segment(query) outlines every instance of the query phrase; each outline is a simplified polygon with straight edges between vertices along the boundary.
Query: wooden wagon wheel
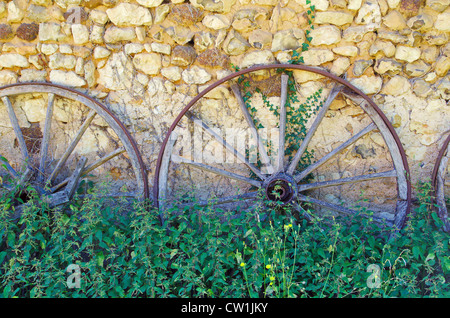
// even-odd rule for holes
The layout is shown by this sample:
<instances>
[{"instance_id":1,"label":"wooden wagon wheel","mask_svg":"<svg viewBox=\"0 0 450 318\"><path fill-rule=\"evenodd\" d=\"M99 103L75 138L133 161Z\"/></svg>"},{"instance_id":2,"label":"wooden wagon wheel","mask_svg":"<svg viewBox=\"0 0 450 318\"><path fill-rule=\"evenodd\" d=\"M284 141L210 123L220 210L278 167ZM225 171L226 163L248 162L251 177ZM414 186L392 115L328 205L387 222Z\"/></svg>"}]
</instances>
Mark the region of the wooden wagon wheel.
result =
<instances>
[{"instance_id":1,"label":"wooden wagon wheel","mask_svg":"<svg viewBox=\"0 0 450 318\"><path fill-rule=\"evenodd\" d=\"M0 129L1 163L4 169L0 169L3 176L0 191L14 191L17 200L13 217L18 217L22 209L27 203L26 195L21 187L29 184L52 207L68 202L74 195L82 178L89 178L95 182L107 174L106 166L111 170L116 170L114 185L119 188L118 193L107 193L113 196L133 196L139 199L149 198L147 176L144 165L135 141L125 127L111 111L93 98L76 90L49 83L20 83L0 87L0 96L3 103L0 107L1 116ZM128 181L118 175L127 170Z\"/></svg>"},{"instance_id":2,"label":"wooden wagon wheel","mask_svg":"<svg viewBox=\"0 0 450 318\"><path fill-rule=\"evenodd\" d=\"M432 183L435 191L435 195L438 215L443 221L443 228L446 232L450 233L450 222L448 212L449 199L450 183L449 168L450 150L450 133L446 139L439 153L433 170L432 177Z\"/></svg>"},{"instance_id":3,"label":"wooden wagon wheel","mask_svg":"<svg viewBox=\"0 0 450 318\"><path fill-rule=\"evenodd\" d=\"M185 212L189 207L211 204L221 209L245 212L252 211L260 204L261 192L266 200L287 206L311 220L316 212L323 216L331 214L360 215L369 208L373 213L367 214L398 229L402 228L410 208L411 186L408 178L409 170L404 151L396 133L384 114L368 96L347 81L324 70L302 65L277 64L256 66L230 74L204 89L185 107L171 125L161 147L157 163L153 192L164 222L164 211L177 204ZM210 149L209 153L225 154L226 159L221 162L210 160L205 163L205 149ZM275 138L265 137L270 119L261 125L264 117L275 119ZM317 110L295 115L301 107L311 106L316 98ZM345 122L340 120L347 115L356 123L344 125L344 131L338 131ZM301 101L292 100L288 93L294 89L300 96ZM239 141L247 139L254 146L238 147ZM347 194L358 197L353 202L342 200ZM354 172L339 168L343 164L353 167ZM231 139L227 135L227 128L235 132ZM310 88L319 88L320 98ZM257 149L257 161L248 153L254 153ZM287 144L288 137L298 142ZM314 205L312 217L308 205ZM229 157L236 160L228 164ZM250 100L248 93L253 89ZM274 112L267 114L270 107ZM259 103L251 100L259 98ZM374 146L366 146L370 141ZM334 174L328 172L335 169Z\"/></svg>"}]
</instances>

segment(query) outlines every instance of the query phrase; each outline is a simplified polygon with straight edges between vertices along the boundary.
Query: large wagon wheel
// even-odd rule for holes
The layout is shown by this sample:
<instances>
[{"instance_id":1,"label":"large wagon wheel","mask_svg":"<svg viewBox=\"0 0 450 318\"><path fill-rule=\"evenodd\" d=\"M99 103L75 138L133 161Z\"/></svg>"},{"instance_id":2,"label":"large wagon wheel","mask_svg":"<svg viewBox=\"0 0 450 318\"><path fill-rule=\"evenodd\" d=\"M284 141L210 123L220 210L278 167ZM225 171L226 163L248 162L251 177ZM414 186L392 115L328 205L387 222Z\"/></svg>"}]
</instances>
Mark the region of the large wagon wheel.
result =
<instances>
[{"instance_id":1,"label":"large wagon wheel","mask_svg":"<svg viewBox=\"0 0 450 318\"><path fill-rule=\"evenodd\" d=\"M188 211L190 207L210 204L224 211L254 211L259 204L261 195L267 201L287 206L309 219L320 213L323 220L326 215L366 215L399 229L403 227L410 208L411 185L408 179L409 172L405 154L395 130L383 113L368 96L344 79L317 68L302 65L276 64L251 67L231 74L202 90L181 112L171 125L161 147L157 163L153 191L164 223L164 212L177 205L183 211ZM298 116L298 110L312 104L316 99L318 107L315 112L311 110ZM210 153L220 156L225 153L226 160L208 160ZM300 101L293 100L288 93L294 86ZM247 138L254 147L239 147L239 142ZM275 133L270 137L267 129L272 121ZM342 118L350 118L355 122L346 124ZM322 96L313 93L317 87ZM257 152L256 161L250 154ZM309 205L313 205L312 216L309 210ZM253 89L250 101L248 93Z\"/></svg>"},{"instance_id":2,"label":"large wagon wheel","mask_svg":"<svg viewBox=\"0 0 450 318\"><path fill-rule=\"evenodd\" d=\"M449 166L450 152L450 133L446 139L439 153L433 170L432 177L432 183L435 191L435 195L438 215L443 221L443 228L445 231L450 233L450 222L448 213L448 209L450 193L450 179L449 172L450 164Z\"/></svg>"},{"instance_id":3,"label":"large wagon wheel","mask_svg":"<svg viewBox=\"0 0 450 318\"><path fill-rule=\"evenodd\" d=\"M82 179L86 179L95 182L105 180L111 187L107 196L129 196L144 200L148 197L147 176L144 165L135 141L125 127L110 110L90 96L72 89L49 83L21 83L0 87L0 96L3 103L0 107L0 142L2 165L4 169L0 169L2 180L0 191L13 191L16 198L13 217L18 217L27 202L27 193L24 189L30 186L52 207L66 203L74 196ZM106 176L115 175L109 182Z\"/></svg>"}]
</instances>

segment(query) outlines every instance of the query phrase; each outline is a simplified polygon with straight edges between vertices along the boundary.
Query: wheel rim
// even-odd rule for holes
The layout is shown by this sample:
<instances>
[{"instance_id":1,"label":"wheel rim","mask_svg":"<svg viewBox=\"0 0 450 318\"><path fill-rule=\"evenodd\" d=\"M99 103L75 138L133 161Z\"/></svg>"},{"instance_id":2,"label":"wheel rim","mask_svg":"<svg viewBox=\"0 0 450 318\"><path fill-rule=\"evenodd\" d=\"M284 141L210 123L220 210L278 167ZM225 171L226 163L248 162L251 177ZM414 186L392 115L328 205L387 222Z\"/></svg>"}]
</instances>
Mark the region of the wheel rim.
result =
<instances>
[{"instance_id":1,"label":"wheel rim","mask_svg":"<svg viewBox=\"0 0 450 318\"><path fill-rule=\"evenodd\" d=\"M445 140L443 145L438 154L434 168L432 174L432 184L434 189L438 215L443 222L443 227L444 231L450 233L450 222L448 218L448 214L446 193L448 193L450 186L448 175L449 162L450 152L450 133Z\"/></svg>"},{"instance_id":2,"label":"wheel rim","mask_svg":"<svg viewBox=\"0 0 450 318\"><path fill-rule=\"evenodd\" d=\"M8 158L4 166L14 181L21 183L32 180L34 186L38 191L53 207L68 202L73 196L82 178L91 177L97 171L120 160L125 161L131 165L132 173L137 187L127 195L136 197L140 200L146 200L149 195L146 170L136 143L121 121L105 106L91 97L76 90L52 83L20 83L5 86L0 89L0 97L6 107L6 112L21 154L22 163L17 162L17 158ZM14 107L14 101L24 97L23 105L33 105L34 100L46 102L44 120L39 120L35 127L40 134L37 139L40 146L29 153L29 139L26 135L26 128L21 127L16 113L19 109L24 117L25 111L20 106ZM68 114L69 122L63 122L62 126L66 125L77 126L73 121L81 119L82 123L74 129L75 135L68 139L68 144L54 145L52 139L58 139L57 131L61 131L55 115L57 111L62 112L59 107L64 107L64 114ZM92 150L86 150L86 156L90 155L89 159L83 155L79 155L77 146L81 143L86 142L87 135L95 139L97 147ZM24 172L20 174L21 180L14 180L20 175L8 162L15 162L16 167L24 166ZM74 162L76 155L79 159L76 166L71 168L72 173L67 176L68 162ZM61 157L53 158L57 148L61 150ZM76 112L84 116L77 119ZM94 154L99 158L95 160L91 158ZM106 141L107 145L103 148L102 141ZM35 94L40 94L36 100ZM120 163L126 166L125 162ZM97 127L97 131L92 127Z\"/></svg>"},{"instance_id":3,"label":"wheel rim","mask_svg":"<svg viewBox=\"0 0 450 318\"><path fill-rule=\"evenodd\" d=\"M398 137L393 127L384 114L372 100L360 90L344 79L317 68L302 65L280 64L274 65L262 65L239 71L229 75L209 86L192 99L190 103L183 109L171 125L162 145L158 158L155 174L153 193L155 200L159 208L166 198L165 189L167 185L167 172L174 141L177 136L175 130L183 118L187 117L195 119L191 111L201 98L219 86L236 78L253 72L278 69L291 70L299 70L317 74L335 82L346 90L345 95L359 106L373 120L372 127L366 127L366 131L359 131L360 137L356 136L356 140L376 128L380 131L385 141L392 159L394 170L368 176L362 176L367 180L396 176L397 180L398 199L396 204L395 217L393 224L398 230L403 227L410 210L411 198L411 185L409 179L409 169L405 153ZM300 194L309 187L301 184L293 188L286 187L285 191L298 195L299 201L319 203ZM301 154L296 162L289 165L285 170L288 178L294 178L297 182L307 175L307 171L298 178L293 174ZM265 184L267 193L267 183L264 176L259 175L263 180L261 185ZM270 174L271 178L283 180L274 176L276 174ZM350 140L347 144L351 144L355 141ZM194 162L187 162L192 166ZM340 181L349 181L344 178ZM230 177L237 179L236 175ZM226 143L221 144L226 147ZM257 175L259 171L254 171ZM208 169L206 166L201 168Z\"/></svg>"}]
</instances>

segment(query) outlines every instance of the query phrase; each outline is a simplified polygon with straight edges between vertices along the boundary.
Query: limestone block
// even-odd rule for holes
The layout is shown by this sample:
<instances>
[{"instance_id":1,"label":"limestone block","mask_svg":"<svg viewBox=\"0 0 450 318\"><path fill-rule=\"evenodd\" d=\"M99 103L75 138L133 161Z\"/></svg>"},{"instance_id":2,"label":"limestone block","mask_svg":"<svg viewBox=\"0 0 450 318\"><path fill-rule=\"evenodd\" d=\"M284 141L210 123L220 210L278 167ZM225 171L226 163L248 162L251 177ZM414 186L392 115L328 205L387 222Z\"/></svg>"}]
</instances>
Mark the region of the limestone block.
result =
<instances>
[{"instance_id":1,"label":"limestone block","mask_svg":"<svg viewBox=\"0 0 450 318\"><path fill-rule=\"evenodd\" d=\"M231 22L229 19L226 15L218 14L214 14L210 15L206 15L203 19L202 22L205 27L216 30L229 28L231 24Z\"/></svg>"},{"instance_id":2,"label":"limestone block","mask_svg":"<svg viewBox=\"0 0 450 318\"><path fill-rule=\"evenodd\" d=\"M233 30L229 32L223 43L223 48L225 52L226 53L230 55L239 55L244 53L249 49L250 45L244 37L237 32Z\"/></svg>"},{"instance_id":3,"label":"limestone block","mask_svg":"<svg viewBox=\"0 0 450 318\"><path fill-rule=\"evenodd\" d=\"M93 87L94 86L96 82L95 71L96 71L96 67L92 60L90 60L85 63L84 64L84 77L86 82L89 87Z\"/></svg>"},{"instance_id":4,"label":"limestone block","mask_svg":"<svg viewBox=\"0 0 450 318\"><path fill-rule=\"evenodd\" d=\"M41 54L42 53L48 55L50 55L54 53L58 50L58 45L56 44L42 43L40 47Z\"/></svg>"},{"instance_id":5,"label":"limestone block","mask_svg":"<svg viewBox=\"0 0 450 318\"><path fill-rule=\"evenodd\" d=\"M161 5L163 1L164 0L137 0L137 2L141 5L145 7L157 7Z\"/></svg>"},{"instance_id":6,"label":"limestone block","mask_svg":"<svg viewBox=\"0 0 450 318\"><path fill-rule=\"evenodd\" d=\"M236 2L236 0L190 0L190 3L195 7L203 9L208 11L220 13L228 13Z\"/></svg>"},{"instance_id":7,"label":"limestone block","mask_svg":"<svg viewBox=\"0 0 450 318\"><path fill-rule=\"evenodd\" d=\"M382 78L378 76L371 76L363 75L362 77L356 78L351 79L350 82L352 84L358 88L364 93L369 95L370 94L376 94L381 90L382 84Z\"/></svg>"},{"instance_id":8,"label":"limestone block","mask_svg":"<svg viewBox=\"0 0 450 318\"><path fill-rule=\"evenodd\" d=\"M74 68L76 64L76 60L75 56L71 55L63 54L58 52L49 56L49 67L52 69L60 69L58 68L72 69Z\"/></svg>"},{"instance_id":9,"label":"limestone block","mask_svg":"<svg viewBox=\"0 0 450 318\"><path fill-rule=\"evenodd\" d=\"M15 72L7 70L1 70L0 73L0 84L2 85L6 85L16 83L18 78L17 74Z\"/></svg>"},{"instance_id":10,"label":"limestone block","mask_svg":"<svg viewBox=\"0 0 450 318\"><path fill-rule=\"evenodd\" d=\"M184 45L190 41L191 41L194 36L195 33L189 28L177 25L169 27L164 31L177 43L177 44Z\"/></svg>"},{"instance_id":11,"label":"limestone block","mask_svg":"<svg viewBox=\"0 0 450 318\"><path fill-rule=\"evenodd\" d=\"M385 74L394 75L399 73L402 69L402 63L399 62L393 59L383 58L377 60L374 69L378 74Z\"/></svg>"},{"instance_id":12,"label":"limestone block","mask_svg":"<svg viewBox=\"0 0 450 318\"><path fill-rule=\"evenodd\" d=\"M311 44L314 45L329 45L337 43L341 40L341 32L339 28L333 25L323 25L325 26L320 26L311 31L310 36L312 37Z\"/></svg>"},{"instance_id":13,"label":"limestone block","mask_svg":"<svg viewBox=\"0 0 450 318\"><path fill-rule=\"evenodd\" d=\"M299 48L301 44L301 41L295 36L293 31L291 30L284 30L278 32L274 34L271 48L272 52L288 50L293 50Z\"/></svg>"},{"instance_id":14,"label":"limestone block","mask_svg":"<svg viewBox=\"0 0 450 318\"><path fill-rule=\"evenodd\" d=\"M343 56L354 57L359 54L359 50L357 47L353 46L339 46L334 48L331 50L335 53Z\"/></svg>"},{"instance_id":15,"label":"limestone block","mask_svg":"<svg viewBox=\"0 0 450 318\"><path fill-rule=\"evenodd\" d=\"M92 21L98 24L102 25L106 24L109 20L108 15L103 11L96 9L90 11L89 16Z\"/></svg>"},{"instance_id":16,"label":"limestone block","mask_svg":"<svg viewBox=\"0 0 450 318\"><path fill-rule=\"evenodd\" d=\"M250 34L248 40L251 46L258 49L263 49L270 48L272 43L272 37L273 39L272 33L264 30L258 29L256 29Z\"/></svg>"},{"instance_id":17,"label":"limestone block","mask_svg":"<svg viewBox=\"0 0 450 318\"><path fill-rule=\"evenodd\" d=\"M447 75L450 69L450 56L440 56L437 60L435 66L435 71L438 76L443 76Z\"/></svg>"},{"instance_id":18,"label":"limestone block","mask_svg":"<svg viewBox=\"0 0 450 318\"><path fill-rule=\"evenodd\" d=\"M275 59L272 52L269 50L264 50L260 51L254 51L246 54L242 60L240 66L242 69L252 67L250 66L265 64L271 64L275 62Z\"/></svg>"},{"instance_id":19,"label":"limestone block","mask_svg":"<svg viewBox=\"0 0 450 318\"><path fill-rule=\"evenodd\" d=\"M0 4L0 18L4 17L7 13L7 10L6 5L4 1L1 1Z\"/></svg>"},{"instance_id":20,"label":"limestone block","mask_svg":"<svg viewBox=\"0 0 450 318\"><path fill-rule=\"evenodd\" d=\"M340 76L345 73L350 66L350 59L346 57L339 57L333 61L332 68L331 66L330 72L338 76Z\"/></svg>"},{"instance_id":21,"label":"limestone block","mask_svg":"<svg viewBox=\"0 0 450 318\"><path fill-rule=\"evenodd\" d=\"M82 24L72 24L71 28L74 42L75 44L79 45L87 43L89 40L89 31L87 26Z\"/></svg>"},{"instance_id":22,"label":"limestone block","mask_svg":"<svg viewBox=\"0 0 450 318\"><path fill-rule=\"evenodd\" d=\"M194 66L188 69L187 69L182 72L182 78L186 84L204 84L209 81L212 77L206 70L202 68L197 66Z\"/></svg>"},{"instance_id":23,"label":"limestone block","mask_svg":"<svg viewBox=\"0 0 450 318\"><path fill-rule=\"evenodd\" d=\"M162 64L160 55L156 53L139 53L134 56L133 60L133 64L137 70L139 70L149 75L154 75L158 74L161 68Z\"/></svg>"},{"instance_id":24,"label":"limestone block","mask_svg":"<svg viewBox=\"0 0 450 318\"><path fill-rule=\"evenodd\" d=\"M104 32L105 30L103 26L95 25L94 26L93 24L91 33L89 37L90 42L94 43L95 44L101 44L104 42L103 37Z\"/></svg>"},{"instance_id":25,"label":"limestone block","mask_svg":"<svg viewBox=\"0 0 450 318\"><path fill-rule=\"evenodd\" d=\"M104 41L107 43L115 43L123 41L131 41L135 39L136 37L135 29L131 27L121 28L114 26L110 26L112 27L107 28L104 35Z\"/></svg>"},{"instance_id":26,"label":"limestone block","mask_svg":"<svg viewBox=\"0 0 450 318\"><path fill-rule=\"evenodd\" d=\"M61 26L60 24L53 22L44 22L39 24L39 31L38 38L39 36L39 41L58 41L63 40L66 36L62 33Z\"/></svg>"},{"instance_id":27,"label":"limestone block","mask_svg":"<svg viewBox=\"0 0 450 318\"><path fill-rule=\"evenodd\" d=\"M354 75L359 77L360 76L365 72L368 67L372 66L373 62L373 60L358 60L354 62L353 67L353 73Z\"/></svg>"},{"instance_id":28,"label":"limestone block","mask_svg":"<svg viewBox=\"0 0 450 318\"><path fill-rule=\"evenodd\" d=\"M411 90L411 85L408 80L404 77L399 75L397 75L393 77L383 86L382 93L394 96L397 96L405 93L410 90Z\"/></svg>"},{"instance_id":29,"label":"limestone block","mask_svg":"<svg viewBox=\"0 0 450 318\"><path fill-rule=\"evenodd\" d=\"M402 45L398 45L396 49L395 58L399 60L406 61L410 63L420 58L421 54L421 52L420 48L404 46Z\"/></svg>"},{"instance_id":30,"label":"limestone block","mask_svg":"<svg viewBox=\"0 0 450 318\"><path fill-rule=\"evenodd\" d=\"M25 68L29 66L29 63L26 57L16 53L8 53L0 55L0 67L4 68L8 68L19 67Z\"/></svg>"},{"instance_id":31,"label":"limestone block","mask_svg":"<svg viewBox=\"0 0 450 318\"><path fill-rule=\"evenodd\" d=\"M86 81L81 77L74 72L72 71L68 71L68 72L61 70L54 70L50 71L50 82L67 86L74 87L80 87L86 85Z\"/></svg>"},{"instance_id":32,"label":"limestone block","mask_svg":"<svg viewBox=\"0 0 450 318\"><path fill-rule=\"evenodd\" d=\"M362 4L362 0L349 0L348 3L347 9L348 8L350 10L358 10L360 9Z\"/></svg>"},{"instance_id":33,"label":"limestone block","mask_svg":"<svg viewBox=\"0 0 450 318\"><path fill-rule=\"evenodd\" d=\"M46 78L47 74L48 73L44 70L27 69L23 69L20 73L19 82L44 82Z\"/></svg>"},{"instance_id":34,"label":"limestone block","mask_svg":"<svg viewBox=\"0 0 450 318\"><path fill-rule=\"evenodd\" d=\"M448 8L450 5L450 0L427 0L426 2L426 6L427 6L434 10L438 12L441 12Z\"/></svg>"},{"instance_id":35,"label":"limestone block","mask_svg":"<svg viewBox=\"0 0 450 318\"><path fill-rule=\"evenodd\" d=\"M363 38L366 33L374 30L374 26L372 25L364 25L362 26L353 26L346 28L343 32L342 38L346 41L356 42L360 42Z\"/></svg>"},{"instance_id":36,"label":"limestone block","mask_svg":"<svg viewBox=\"0 0 450 318\"><path fill-rule=\"evenodd\" d=\"M334 55L332 51L331 50L323 49L316 49L314 48L302 53L301 55L305 61L303 62L307 65L317 66L333 60L334 59Z\"/></svg>"},{"instance_id":37,"label":"limestone block","mask_svg":"<svg viewBox=\"0 0 450 318\"><path fill-rule=\"evenodd\" d=\"M170 11L170 6L166 4L162 5L160 5L155 8L154 23L155 24L157 24L162 23L169 13Z\"/></svg>"},{"instance_id":38,"label":"limestone block","mask_svg":"<svg viewBox=\"0 0 450 318\"><path fill-rule=\"evenodd\" d=\"M413 87L413 91L416 95L420 97L425 98L432 92L431 85L424 80L422 79L418 79L414 81Z\"/></svg>"},{"instance_id":39,"label":"limestone block","mask_svg":"<svg viewBox=\"0 0 450 318\"><path fill-rule=\"evenodd\" d=\"M383 17L383 24L389 28L390 30L394 30L396 31L406 29L407 25L406 21L402 14L396 10L391 10L387 15Z\"/></svg>"},{"instance_id":40,"label":"limestone block","mask_svg":"<svg viewBox=\"0 0 450 318\"><path fill-rule=\"evenodd\" d=\"M401 0L387 0L387 1L389 8L394 9L399 5L400 1Z\"/></svg>"},{"instance_id":41,"label":"limestone block","mask_svg":"<svg viewBox=\"0 0 450 318\"><path fill-rule=\"evenodd\" d=\"M183 46L179 45L179 46L174 47L172 51L171 62L173 65L180 66L187 66L193 63L197 55L194 49L190 46Z\"/></svg>"},{"instance_id":42,"label":"limestone block","mask_svg":"<svg viewBox=\"0 0 450 318\"><path fill-rule=\"evenodd\" d=\"M314 22L317 24L331 24L339 26L343 26L343 25L352 23L353 21L353 15L350 13L342 11L328 11L324 12L318 11L316 14Z\"/></svg>"},{"instance_id":43,"label":"limestone block","mask_svg":"<svg viewBox=\"0 0 450 318\"><path fill-rule=\"evenodd\" d=\"M8 11L7 21L12 23L17 22L19 22L24 18L25 14L23 10L21 8L18 2L14 1L10 1L7 5L7 13Z\"/></svg>"},{"instance_id":44,"label":"limestone block","mask_svg":"<svg viewBox=\"0 0 450 318\"><path fill-rule=\"evenodd\" d=\"M355 19L355 23L360 24L374 24L378 26L380 25L381 21L381 13L380 8L377 1L369 0L367 0L361 7L358 12L358 14Z\"/></svg>"},{"instance_id":45,"label":"limestone block","mask_svg":"<svg viewBox=\"0 0 450 318\"><path fill-rule=\"evenodd\" d=\"M305 8L309 8L310 5L314 5L316 10L321 11L325 11L328 9L329 5L329 1L327 0L311 0L309 5L306 0L295 0L296 2Z\"/></svg>"},{"instance_id":46,"label":"limestone block","mask_svg":"<svg viewBox=\"0 0 450 318\"><path fill-rule=\"evenodd\" d=\"M139 53L143 51L145 46L139 43L128 43L124 45L124 51L127 55Z\"/></svg>"},{"instance_id":47,"label":"limestone block","mask_svg":"<svg viewBox=\"0 0 450 318\"><path fill-rule=\"evenodd\" d=\"M108 17L114 25L119 26L131 26L152 25L152 17L149 9L143 7L135 4L127 3L121 3L113 8L106 10Z\"/></svg>"},{"instance_id":48,"label":"limestone block","mask_svg":"<svg viewBox=\"0 0 450 318\"><path fill-rule=\"evenodd\" d=\"M404 35L402 35L397 31L390 31L378 29L378 39L381 39L388 40L394 43L407 43L408 41L408 37Z\"/></svg>"},{"instance_id":49,"label":"limestone block","mask_svg":"<svg viewBox=\"0 0 450 318\"><path fill-rule=\"evenodd\" d=\"M425 31L431 29L433 26L433 18L431 15L427 14L424 14L426 13L411 17L407 22L408 27L412 29L412 30ZM450 16L446 18L450 18Z\"/></svg>"},{"instance_id":50,"label":"limestone block","mask_svg":"<svg viewBox=\"0 0 450 318\"><path fill-rule=\"evenodd\" d=\"M424 75L431 69L431 65L426 63L422 60L418 60L412 63L408 63L404 68L404 72L410 77L420 77Z\"/></svg>"},{"instance_id":51,"label":"limestone block","mask_svg":"<svg viewBox=\"0 0 450 318\"><path fill-rule=\"evenodd\" d=\"M396 49L395 45L388 41L385 41L377 40L370 46L369 51L369 55L373 56L377 55L380 51L383 55L387 57L391 57L394 56Z\"/></svg>"},{"instance_id":52,"label":"limestone block","mask_svg":"<svg viewBox=\"0 0 450 318\"><path fill-rule=\"evenodd\" d=\"M448 11L442 13L438 15L435 22L434 23L434 27L438 30L446 32L450 32L450 10L446 10Z\"/></svg>"},{"instance_id":53,"label":"limestone block","mask_svg":"<svg viewBox=\"0 0 450 318\"><path fill-rule=\"evenodd\" d=\"M447 33L444 33L438 30L431 30L429 31L423 35L423 38L428 44L433 45L443 45L447 43L448 43L448 37Z\"/></svg>"},{"instance_id":54,"label":"limestone block","mask_svg":"<svg viewBox=\"0 0 450 318\"><path fill-rule=\"evenodd\" d=\"M111 51L106 48L101 46L97 46L96 48L95 46L93 53L93 57L96 59L102 59L108 57L111 53Z\"/></svg>"},{"instance_id":55,"label":"limestone block","mask_svg":"<svg viewBox=\"0 0 450 318\"><path fill-rule=\"evenodd\" d=\"M170 55L171 53L171 46L168 44L166 44L154 42L152 43L151 44L151 48L153 52L161 53L166 55Z\"/></svg>"},{"instance_id":56,"label":"limestone block","mask_svg":"<svg viewBox=\"0 0 450 318\"><path fill-rule=\"evenodd\" d=\"M188 3L184 3L186 4L181 4L173 6L170 13L168 14L167 18L177 24L185 26L190 26L200 21L203 15L203 10Z\"/></svg>"},{"instance_id":57,"label":"limestone block","mask_svg":"<svg viewBox=\"0 0 450 318\"><path fill-rule=\"evenodd\" d=\"M161 74L169 80L175 82L180 80L183 69L181 67L177 66L171 66L173 67L169 67L163 68L161 70Z\"/></svg>"}]
</instances>

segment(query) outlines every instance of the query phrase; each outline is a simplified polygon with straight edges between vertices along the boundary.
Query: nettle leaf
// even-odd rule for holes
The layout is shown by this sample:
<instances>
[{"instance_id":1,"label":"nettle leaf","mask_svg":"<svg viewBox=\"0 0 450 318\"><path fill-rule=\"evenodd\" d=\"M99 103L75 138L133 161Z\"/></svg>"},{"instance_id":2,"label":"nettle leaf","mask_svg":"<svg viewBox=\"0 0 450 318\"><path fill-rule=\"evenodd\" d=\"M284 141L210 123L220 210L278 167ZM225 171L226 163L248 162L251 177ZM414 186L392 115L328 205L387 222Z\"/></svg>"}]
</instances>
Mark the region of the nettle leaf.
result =
<instances>
[{"instance_id":1,"label":"nettle leaf","mask_svg":"<svg viewBox=\"0 0 450 318\"><path fill-rule=\"evenodd\" d=\"M103 265L105 257L103 253L103 251L99 251L101 252L97 253L97 265L101 267L103 267Z\"/></svg>"}]
</instances>

